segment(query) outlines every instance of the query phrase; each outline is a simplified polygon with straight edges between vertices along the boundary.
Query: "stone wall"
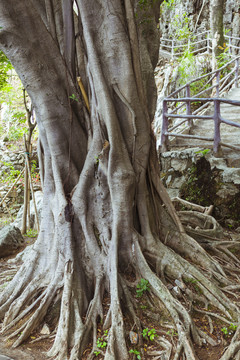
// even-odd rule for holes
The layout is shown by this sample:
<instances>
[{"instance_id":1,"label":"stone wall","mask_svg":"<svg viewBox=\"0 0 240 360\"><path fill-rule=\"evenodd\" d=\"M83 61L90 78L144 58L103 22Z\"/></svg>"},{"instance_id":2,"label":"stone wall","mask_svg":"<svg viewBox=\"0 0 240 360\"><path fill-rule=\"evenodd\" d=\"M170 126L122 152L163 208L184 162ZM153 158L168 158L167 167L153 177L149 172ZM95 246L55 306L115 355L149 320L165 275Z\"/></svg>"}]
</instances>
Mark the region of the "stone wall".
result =
<instances>
[{"instance_id":1,"label":"stone wall","mask_svg":"<svg viewBox=\"0 0 240 360\"><path fill-rule=\"evenodd\" d=\"M160 158L161 170L161 178L171 198L178 196L192 202L205 206L214 205L214 215L220 223L226 226L233 227L240 227L240 221L239 205L240 197L240 168L232 168L228 167L225 159L221 158L215 158L210 150L205 154L206 150L197 148L178 151L171 151L161 154Z\"/></svg>"},{"instance_id":2,"label":"stone wall","mask_svg":"<svg viewBox=\"0 0 240 360\"><path fill-rule=\"evenodd\" d=\"M7 179L14 170L19 170L20 172L23 168L25 163L24 154L19 152L13 152L5 149L0 151L0 160L1 158L0 167L0 195L1 199L6 195L11 186L13 182L12 182ZM10 210L10 212L13 216L16 215L21 206L23 202L23 195L24 193L23 184L19 181L14 188L9 194L5 201L5 202ZM4 214L8 214L7 208L4 203L0 208L0 213Z\"/></svg>"},{"instance_id":3,"label":"stone wall","mask_svg":"<svg viewBox=\"0 0 240 360\"><path fill-rule=\"evenodd\" d=\"M2 198L6 195L8 191L11 187L14 181L14 178L17 178L17 175L13 176L14 170L22 171L25 165L25 156L23 151L14 151L7 149L7 147L2 145L0 148L0 203ZM23 176L16 185L11 191L5 201L9 209L12 216L16 216L23 203L24 199L24 191L23 182L24 184ZM5 203L0 208L0 216L8 213ZM34 190L36 191L41 189L41 186L34 184ZM34 153L34 159L36 159L36 153ZM11 176L11 180L7 179Z\"/></svg>"}]
</instances>

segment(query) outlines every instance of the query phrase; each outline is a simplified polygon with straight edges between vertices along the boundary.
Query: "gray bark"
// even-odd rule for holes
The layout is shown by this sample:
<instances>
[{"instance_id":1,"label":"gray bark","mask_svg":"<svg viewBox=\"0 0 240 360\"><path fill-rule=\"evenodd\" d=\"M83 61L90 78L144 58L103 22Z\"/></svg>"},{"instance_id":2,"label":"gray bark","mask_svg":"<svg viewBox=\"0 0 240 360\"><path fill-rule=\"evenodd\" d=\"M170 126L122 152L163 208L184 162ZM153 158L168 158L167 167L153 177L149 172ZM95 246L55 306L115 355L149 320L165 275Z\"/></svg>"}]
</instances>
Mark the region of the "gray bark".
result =
<instances>
[{"instance_id":1,"label":"gray bark","mask_svg":"<svg viewBox=\"0 0 240 360\"><path fill-rule=\"evenodd\" d=\"M223 20L224 6L224 0L211 0L210 3L210 23L212 36L213 58L213 67L215 70L216 66L216 57L221 54L223 50L224 40Z\"/></svg>"},{"instance_id":2,"label":"gray bark","mask_svg":"<svg viewBox=\"0 0 240 360\"><path fill-rule=\"evenodd\" d=\"M48 355L61 360L80 360L92 334L92 359L96 350L97 326L100 317L104 322L103 328L110 330L104 360L116 359L127 360L129 356L125 338L122 305L126 304L132 320L141 336L141 324L135 312L136 303L130 292L126 272L131 271L137 279L143 277L148 280L155 297L165 305L176 326L179 336L179 343L175 359L183 352L187 359L195 359L192 339L200 345L202 340L187 310L170 292L165 285L165 276L183 281L187 278L198 279L203 296L227 316L237 317L238 309L221 291L219 284L229 285L228 279L221 266L195 241L186 235L172 204L159 179L159 168L151 126L155 108L156 92L153 75L158 55L158 32L156 24L159 7L157 2L146 1L148 7L142 8L138 1L124 0L101 1L97 0L77 0L78 15L72 13L71 2L26 0L19 1L5 0L0 3L0 46L12 62L32 100L37 116L40 134L39 153L42 180L44 188L43 211L40 234L28 259L0 297L0 316L3 320L3 331L16 337L14 347L23 342L42 321L55 301L59 304L59 318L54 345ZM90 105L88 110L75 75L81 77ZM206 269L215 280L212 284L208 278L185 258ZM102 305L106 291L110 297L110 304L105 314Z\"/></svg>"}]
</instances>

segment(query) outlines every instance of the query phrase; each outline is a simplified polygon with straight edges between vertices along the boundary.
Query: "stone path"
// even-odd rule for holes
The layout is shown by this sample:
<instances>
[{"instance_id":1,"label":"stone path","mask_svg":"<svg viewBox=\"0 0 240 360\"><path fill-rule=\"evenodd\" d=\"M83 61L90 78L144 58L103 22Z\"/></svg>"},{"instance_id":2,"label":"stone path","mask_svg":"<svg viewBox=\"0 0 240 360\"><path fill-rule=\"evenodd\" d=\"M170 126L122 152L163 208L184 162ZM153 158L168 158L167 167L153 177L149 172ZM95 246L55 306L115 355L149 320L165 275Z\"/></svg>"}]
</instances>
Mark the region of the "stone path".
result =
<instances>
[{"instance_id":1,"label":"stone path","mask_svg":"<svg viewBox=\"0 0 240 360\"><path fill-rule=\"evenodd\" d=\"M224 124L221 124L221 142L226 143L240 147L240 128L235 127ZM191 132L192 135L197 135L207 137L214 137L214 124L213 120L195 120L194 127ZM240 124L240 107L228 104L222 103L221 106L221 114L222 118L228 120L236 122ZM224 147L222 147L223 157L227 159L229 167L240 167L240 154L238 151L234 150ZM194 139L190 139L178 138L175 143L184 148L184 145L202 146L202 147L206 148L210 147L211 143L207 141L198 140ZM224 97L228 99L240 101L240 88L234 88ZM211 115L213 112L213 108L207 112Z\"/></svg>"}]
</instances>

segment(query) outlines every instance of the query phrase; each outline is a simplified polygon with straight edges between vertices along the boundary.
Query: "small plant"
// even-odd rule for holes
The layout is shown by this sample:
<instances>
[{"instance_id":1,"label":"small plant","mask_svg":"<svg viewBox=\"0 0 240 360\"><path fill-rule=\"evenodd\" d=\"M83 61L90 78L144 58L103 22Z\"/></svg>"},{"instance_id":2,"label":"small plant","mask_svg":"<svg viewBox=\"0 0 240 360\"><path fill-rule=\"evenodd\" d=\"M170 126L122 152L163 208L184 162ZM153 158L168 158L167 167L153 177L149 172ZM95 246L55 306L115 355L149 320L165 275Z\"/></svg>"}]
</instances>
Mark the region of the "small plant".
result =
<instances>
[{"instance_id":1,"label":"small plant","mask_svg":"<svg viewBox=\"0 0 240 360\"><path fill-rule=\"evenodd\" d=\"M135 296L139 297L142 297L143 293L150 290L149 284L148 280L142 278L137 285L137 287L136 291L137 295Z\"/></svg>"},{"instance_id":2,"label":"small plant","mask_svg":"<svg viewBox=\"0 0 240 360\"><path fill-rule=\"evenodd\" d=\"M237 325L235 325L231 323L228 327L223 327L221 330L225 336L229 336L234 334L237 328Z\"/></svg>"},{"instance_id":3,"label":"small plant","mask_svg":"<svg viewBox=\"0 0 240 360\"><path fill-rule=\"evenodd\" d=\"M99 351L94 351L94 355L97 356L102 352Z\"/></svg>"},{"instance_id":4,"label":"small plant","mask_svg":"<svg viewBox=\"0 0 240 360\"><path fill-rule=\"evenodd\" d=\"M173 329L169 329L171 330L167 331L167 335L170 335L171 337L176 336L178 336L178 333Z\"/></svg>"},{"instance_id":5,"label":"small plant","mask_svg":"<svg viewBox=\"0 0 240 360\"><path fill-rule=\"evenodd\" d=\"M70 96L68 97L74 101L78 102L78 100L75 94L73 94Z\"/></svg>"},{"instance_id":6,"label":"small plant","mask_svg":"<svg viewBox=\"0 0 240 360\"><path fill-rule=\"evenodd\" d=\"M228 329L225 327L224 327L220 330L225 334L223 335L228 335Z\"/></svg>"},{"instance_id":7,"label":"small plant","mask_svg":"<svg viewBox=\"0 0 240 360\"><path fill-rule=\"evenodd\" d=\"M164 0L163 2L163 6L164 5L168 8L172 8L174 4L175 0Z\"/></svg>"},{"instance_id":8,"label":"small plant","mask_svg":"<svg viewBox=\"0 0 240 360\"><path fill-rule=\"evenodd\" d=\"M97 347L102 349L106 348L107 344L108 332L108 330L106 330L105 329L104 334L103 336L98 338L97 341L96 346L97 344ZM100 352L99 351L95 351L94 353L96 356L99 355ZM96 354L97 353L99 354Z\"/></svg>"},{"instance_id":9,"label":"small plant","mask_svg":"<svg viewBox=\"0 0 240 360\"><path fill-rule=\"evenodd\" d=\"M4 177L1 178L1 182L7 184L15 181L17 177L20 173L20 171L19 170L15 170L14 166L11 164L13 163L3 162L3 164L6 168L7 166L9 170L8 172L4 172Z\"/></svg>"},{"instance_id":10,"label":"small plant","mask_svg":"<svg viewBox=\"0 0 240 360\"><path fill-rule=\"evenodd\" d=\"M237 325L235 325L231 323L229 326L229 330L235 332L237 328Z\"/></svg>"},{"instance_id":11,"label":"small plant","mask_svg":"<svg viewBox=\"0 0 240 360\"><path fill-rule=\"evenodd\" d=\"M105 330L104 333L104 337L107 338L108 336L108 330Z\"/></svg>"},{"instance_id":12,"label":"small plant","mask_svg":"<svg viewBox=\"0 0 240 360\"><path fill-rule=\"evenodd\" d=\"M157 330L153 329L149 330L148 328L144 328L142 334L144 339L145 338L147 340L153 341L156 336L157 336L156 331Z\"/></svg>"},{"instance_id":13,"label":"small plant","mask_svg":"<svg viewBox=\"0 0 240 360\"><path fill-rule=\"evenodd\" d=\"M36 237L38 234L37 230L29 229L26 234L27 237Z\"/></svg>"},{"instance_id":14,"label":"small plant","mask_svg":"<svg viewBox=\"0 0 240 360\"><path fill-rule=\"evenodd\" d=\"M211 151L209 150L211 149L203 149L205 150L200 150L195 152L195 154L202 154L200 155L204 156Z\"/></svg>"},{"instance_id":15,"label":"small plant","mask_svg":"<svg viewBox=\"0 0 240 360\"><path fill-rule=\"evenodd\" d=\"M105 348L107 346L107 342L102 338L98 338L97 341L97 347L100 348Z\"/></svg>"},{"instance_id":16,"label":"small plant","mask_svg":"<svg viewBox=\"0 0 240 360\"><path fill-rule=\"evenodd\" d=\"M97 164L98 166L99 162L99 156L95 156L95 164Z\"/></svg>"},{"instance_id":17,"label":"small plant","mask_svg":"<svg viewBox=\"0 0 240 360\"><path fill-rule=\"evenodd\" d=\"M139 360L141 360L140 352L139 351L135 349L132 349L128 352L131 354L137 355L136 356L136 358Z\"/></svg>"}]
</instances>

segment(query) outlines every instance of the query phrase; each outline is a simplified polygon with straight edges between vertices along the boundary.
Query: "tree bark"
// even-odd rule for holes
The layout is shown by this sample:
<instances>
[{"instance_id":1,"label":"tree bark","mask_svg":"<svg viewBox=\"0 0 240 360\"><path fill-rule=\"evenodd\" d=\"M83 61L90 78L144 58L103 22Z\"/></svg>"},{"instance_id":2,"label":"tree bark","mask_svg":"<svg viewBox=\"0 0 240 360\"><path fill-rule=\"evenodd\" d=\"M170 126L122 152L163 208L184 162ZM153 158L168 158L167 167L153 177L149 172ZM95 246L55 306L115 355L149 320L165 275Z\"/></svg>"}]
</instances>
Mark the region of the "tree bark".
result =
<instances>
[{"instance_id":1,"label":"tree bark","mask_svg":"<svg viewBox=\"0 0 240 360\"><path fill-rule=\"evenodd\" d=\"M103 323L103 329L109 329L106 350L103 355L105 360L120 359L129 360L129 346L125 332L123 309L127 312L141 339L142 325L136 313L137 301L132 292L133 285L142 278L148 283L150 292L157 302L164 304L178 332L179 340L174 360L178 359L183 352L186 359L196 359L192 341L200 345L204 335L198 331L187 309L187 303L181 303L167 287L167 279L189 284L189 280L198 282L204 301L212 304L228 318L237 319L239 311L237 305L228 299L220 287L231 283L221 265L196 242L187 235L159 178L159 166L155 148L155 141L151 128L156 100L156 92L153 73L158 57L158 35L157 24L159 3L148 1L114 0L103 2L99 0L77 0L77 13L73 11L72 2L25 0L18 2L10 0L0 2L0 45L12 62L30 96L36 112L40 136L39 141L39 159L44 192L43 203L43 214L39 236L28 259L23 265L0 297L0 316L3 320L3 331L16 338L14 346L20 345L54 308L60 309L54 344L48 355L59 360L82 358L87 345L92 342L92 351L88 358L94 358L94 351L99 350L97 346L98 327ZM81 77L90 105L88 110L76 77ZM192 299L197 298L190 285L186 296Z\"/></svg>"},{"instance_id":2,"label":"tree bark","mask_svg":"<svg viewBox=\"0 0 240 360\"><path fill-rule=\"evenodd\" d=\"M224 0L211 0L210 3L210 22L212 37L212 43L213 65L213 69L214 71L217 67L216 58L221 54L224 48L224 35L223 24L224 4Z\"/></svg>"}]
</instances>

